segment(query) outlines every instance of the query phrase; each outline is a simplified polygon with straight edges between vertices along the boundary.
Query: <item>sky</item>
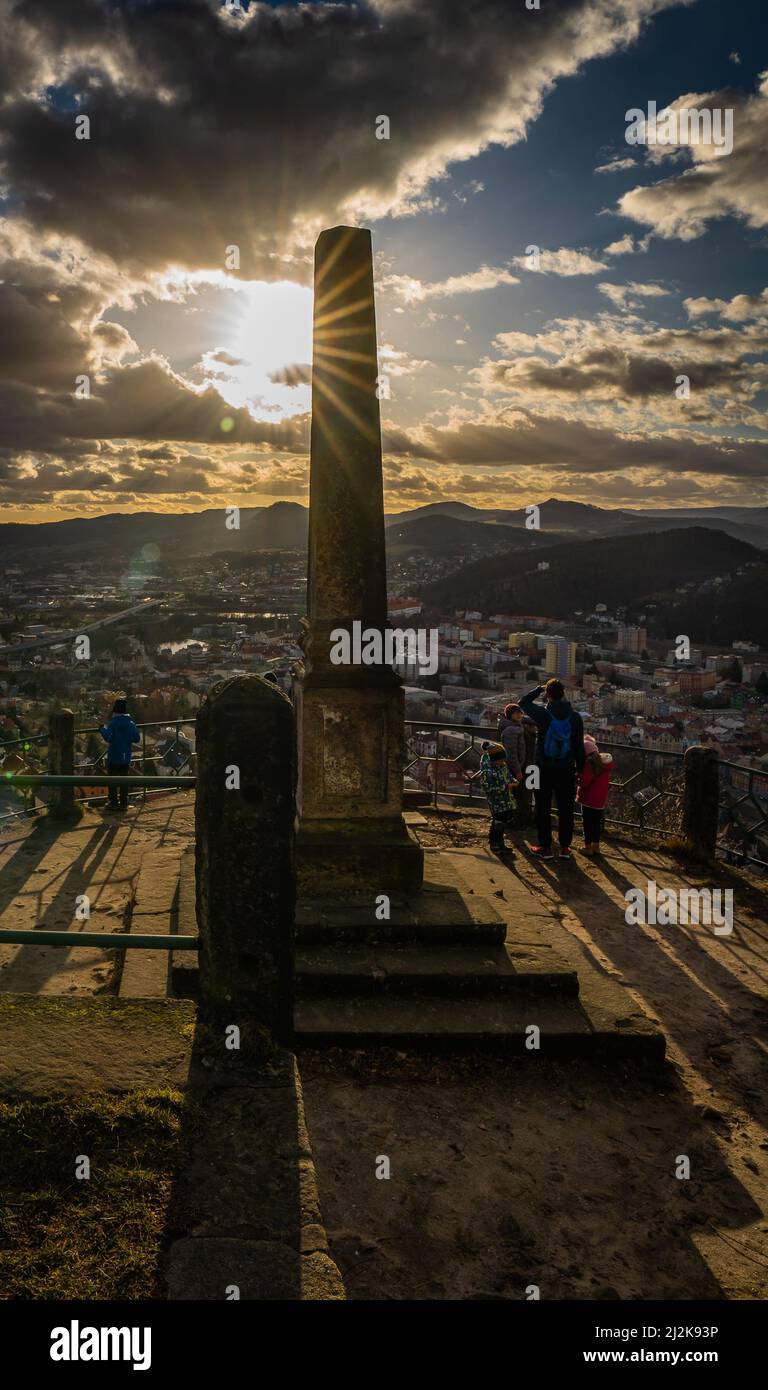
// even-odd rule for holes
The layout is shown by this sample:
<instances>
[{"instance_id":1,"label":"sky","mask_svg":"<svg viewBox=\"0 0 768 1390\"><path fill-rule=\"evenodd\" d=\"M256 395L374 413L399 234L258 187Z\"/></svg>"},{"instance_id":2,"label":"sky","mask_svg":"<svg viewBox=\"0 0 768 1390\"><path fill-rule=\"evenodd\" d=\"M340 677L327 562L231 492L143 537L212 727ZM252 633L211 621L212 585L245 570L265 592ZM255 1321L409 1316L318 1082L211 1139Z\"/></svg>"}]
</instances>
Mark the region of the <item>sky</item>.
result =
<instances>
[{"instance_id":1,"label":"sky","mask_svg":"<svg viewBox=\"0 0 768 1390\"><path fill-rule=\"evenodd\" d=\"M342 223L371 227L374 244L386 508L398 510L450 498L481 507L517 507L555 496L616 508L768 504L766 382L768 342L768 26L762 0L517 0L373 0L369 3L230 4L209 0L0 0L0 492L3 520L33 522L120 511L184 511L307 500L313 244L321 228Z\"/></svg>"}]
</instances>

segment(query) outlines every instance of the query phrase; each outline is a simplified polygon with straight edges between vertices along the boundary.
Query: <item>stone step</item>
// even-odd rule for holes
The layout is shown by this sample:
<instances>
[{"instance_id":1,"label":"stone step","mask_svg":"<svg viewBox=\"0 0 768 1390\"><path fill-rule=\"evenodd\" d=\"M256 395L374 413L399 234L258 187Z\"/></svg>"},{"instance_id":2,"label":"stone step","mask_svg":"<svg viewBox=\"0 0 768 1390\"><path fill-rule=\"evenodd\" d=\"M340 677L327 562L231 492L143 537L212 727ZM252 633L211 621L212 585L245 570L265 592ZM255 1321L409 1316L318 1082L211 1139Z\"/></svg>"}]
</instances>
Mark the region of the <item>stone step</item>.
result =
<instances>
[{"instance_id":1,"label":"stone step","mask_svg":"<svg viewBox=\"0 0 768 1390\"><path fill-rule=\"evenodd\" d=\"M405 997L400 995L352 996L329 995L298 1001L294 1013L294 1044L295 1048L332 1046L366 1048L385 1046L401 1049L474 1051L479 1049L522 1054L533 1059L576 1058L635 1059L660 1063L664 1054L664 1037L641 1026L595 1028L576 999L514 996L503 998L439 998L424 995ZM540 1030L538 1050L527 1045L532 1024Z\"/></svg>"},{"instance_id":2,"label":"stone step","mask_svg":"<svg viewBox=\"0 0 768 1390\"><path fill-rule=\"evenodd\" d=\"M392 920L385 924L366 921L355 921L352 912L348 915L341 908L323 921L297 924L297 943L309 946L324 944L373 944L381 942L397 944L417 943L428 946L503 944L507 926L502 920L490 921L435 922L424 920L397 920L394 914Z\"/></svg>"},{"instance_id":3,"label":"stone step","mask_svg":"<svg viewBox=\"0 0 768 1390\"><path fill-rule=\"evenodd\" d=\"M425 872L423 888L418 895L404 898L390 897L389 914L385 920L377 920L377 899L349 899L342 904L320 898L303 898L297 905L296 919L298 944L315 945L323 943L419 942L425 945L475 945L503 943L507 928L504 918L490 899L475 895L467 895L448 855L425 855Z\"/></svg>"},{"instance_id":4,"label":"stone step","mask_svg":"<svg viewBox=\"0 0 768 1390\"><path fill-rule=\"evenodd\" d=\"M298 946L295 960L297 996L306 999L320 995L418 994L486 997L521 993L552 994L575 997L579 992L576 971L557 971L528 961L521 969L514 964L505 948L497 945L424 947L420 945L336 945Z\"/></svg>"}]
</instances>

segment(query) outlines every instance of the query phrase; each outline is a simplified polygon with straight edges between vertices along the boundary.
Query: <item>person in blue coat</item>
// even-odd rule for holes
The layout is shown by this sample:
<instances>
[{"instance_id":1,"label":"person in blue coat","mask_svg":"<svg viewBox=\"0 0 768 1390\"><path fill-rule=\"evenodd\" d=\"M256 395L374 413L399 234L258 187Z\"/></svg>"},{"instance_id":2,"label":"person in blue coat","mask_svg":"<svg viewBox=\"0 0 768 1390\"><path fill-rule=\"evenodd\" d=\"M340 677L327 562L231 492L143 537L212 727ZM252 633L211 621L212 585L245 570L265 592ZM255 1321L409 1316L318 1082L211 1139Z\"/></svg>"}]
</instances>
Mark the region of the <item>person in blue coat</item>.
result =
<instances>
[{"instance_id":1,"label":"person in blue coat","mask_svg":"<svg viewBox=\"0 0 768 1390\"><path fill-rule=\"evenodd\" d=\"M109 724L100 726L99 732L108 745L107 762L107 774L111 776L125 776L129 774L132 754L132 746L140 741L140 733L134 721L127 713L127 701L121 698L115 700ZM118 801L118 787L109 786L109 810L127 810L128 788L120 787Z\"/></svg>"}]
</instances>

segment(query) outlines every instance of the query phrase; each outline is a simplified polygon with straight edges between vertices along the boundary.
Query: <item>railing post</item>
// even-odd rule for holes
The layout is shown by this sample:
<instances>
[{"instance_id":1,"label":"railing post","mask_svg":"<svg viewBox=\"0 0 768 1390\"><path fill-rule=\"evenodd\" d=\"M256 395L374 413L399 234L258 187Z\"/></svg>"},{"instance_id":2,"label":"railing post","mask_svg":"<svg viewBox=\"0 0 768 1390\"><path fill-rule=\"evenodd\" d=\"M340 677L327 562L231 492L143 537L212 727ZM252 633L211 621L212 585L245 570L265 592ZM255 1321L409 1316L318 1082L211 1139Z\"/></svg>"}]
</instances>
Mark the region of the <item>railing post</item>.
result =
<instances>
[{"instance_id":1,"label":"railing post","mask_svg":"<svg viewBox=\"0 0 768 1390\"><path fill-rule=\"evenodd\" d=\"M49 714L48 771L49 775L69 776L74 775L74 713L68 709L62 709ZM50 814L59 817L72 817L76 811L74 786L52 787L48 808Z\"/></svg>"},{"instance_id":2,"label":"railing post","mask_svg":"<svg viewBox=\"0 0 768 1390\"><path fill-rule=\"evenodd\" d=\"M689 853L697 859L711 862L715 857L719 810L719 776L718 757L715 750L699 745L688 747L683 758L684 782L683 809L683 836Z\"/></svg>"}]
</instances>

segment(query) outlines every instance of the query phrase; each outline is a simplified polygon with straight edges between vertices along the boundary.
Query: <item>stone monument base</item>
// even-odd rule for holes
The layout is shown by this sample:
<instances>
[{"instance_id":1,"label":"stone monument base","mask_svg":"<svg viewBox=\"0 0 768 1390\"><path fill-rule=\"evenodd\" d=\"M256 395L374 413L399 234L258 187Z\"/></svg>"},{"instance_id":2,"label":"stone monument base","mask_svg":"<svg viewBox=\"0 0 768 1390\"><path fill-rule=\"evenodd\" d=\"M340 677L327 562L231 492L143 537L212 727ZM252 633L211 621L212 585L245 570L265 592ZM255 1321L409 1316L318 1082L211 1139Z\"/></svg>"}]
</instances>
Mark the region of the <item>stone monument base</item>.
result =
<instances>
[{"instance_id":1,"label":"stone monument base","mask_svg":"<svg viewBox=\"0 0 768 1390\"><path fill-rule=\"evenodd\" d=\"M299 891L316 896L330 896L340 899L349 895L370 895L371 904L379 894L395 895L416 893L421 888L423 876L423 850L400 816L387 821L359 819L305 822L300 823L296 842Z\"/></svg>"},{"instance_id":2,"label":"stone monument base","mask_svg":"<svg viewBox=\"0 0 768 1390\"><path fill-rule=\"evenodd\" d=\"M414 893L422 886L424 853L403 820L404 700L402 685L392 670L357 667L310 673L296 690L296 704L300 773L298 801L297 865L299 885L315 895L364 895L372 902L378 894Z\"/></svg>"}]
</instances>

